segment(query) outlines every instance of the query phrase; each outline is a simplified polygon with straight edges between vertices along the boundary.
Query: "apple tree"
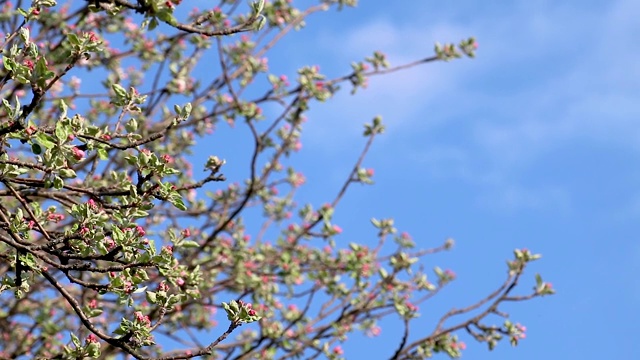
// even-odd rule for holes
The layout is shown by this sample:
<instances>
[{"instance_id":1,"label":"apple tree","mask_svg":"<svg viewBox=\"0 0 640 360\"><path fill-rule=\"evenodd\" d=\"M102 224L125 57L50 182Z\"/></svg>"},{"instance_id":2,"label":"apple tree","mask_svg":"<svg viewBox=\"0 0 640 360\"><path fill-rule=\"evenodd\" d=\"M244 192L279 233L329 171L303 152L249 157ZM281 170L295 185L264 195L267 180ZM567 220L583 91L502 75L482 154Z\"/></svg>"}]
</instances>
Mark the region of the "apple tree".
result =
<instances>
[{"instance_id":1,"label":"apple tree","mask_svg":"<svg viewBox=\"0 0 640 360\"><path fill-rule=\"evenodd\" d=\"M442 354L456 359L466 348L460 336L486 343L491 350L503 339L516 346L526 329L501 310L502 303L524 301L555 292L538 274L531 289L518 287L527 266L540 256L523 248L515 251L495 289L466 307L445 312L432 328L411 326L420 315L418 307L456 279L451 270L425 270L425 256L452 248L453 240L420 250L409 234L396 230L393 219L373 219L369 242L359 243L339 238L342 229L332 218L349 187L373 182L373 171L365 167L366 152L386 128L379 116L364 125L362 151L341 186L318 207L308 203L295 192L305 184L305 175L293 167L290 159L301 154L301 136L309 108L330 100L341 89L353 92L367 86L368 79L428 63L474 56L477 44L472 37L455 44L437 44L432 54L409 64L390 64L384 53L376 51L352 63L350 72L331 77L312 64L289 74L271 73L268 59L284 36L303 29L310 14L355 7L356 0L318 0L304 7L289 0L254 1L217 0L204 9L192 8L195 2L176 0L88 0L84 1L16 0L0 4L1 60L0 87L0 358L111 359L228 359L345 358L344 344L357 331L389 343L389 352L380 358L420 359ZM249 176L233 179L224 174L227 164L209 144L223 144L230 132L245 140L248 156L244 165ZM384 317L398 322L399 334L381 334L379 323Z\"/></svg>"}]
</instances>

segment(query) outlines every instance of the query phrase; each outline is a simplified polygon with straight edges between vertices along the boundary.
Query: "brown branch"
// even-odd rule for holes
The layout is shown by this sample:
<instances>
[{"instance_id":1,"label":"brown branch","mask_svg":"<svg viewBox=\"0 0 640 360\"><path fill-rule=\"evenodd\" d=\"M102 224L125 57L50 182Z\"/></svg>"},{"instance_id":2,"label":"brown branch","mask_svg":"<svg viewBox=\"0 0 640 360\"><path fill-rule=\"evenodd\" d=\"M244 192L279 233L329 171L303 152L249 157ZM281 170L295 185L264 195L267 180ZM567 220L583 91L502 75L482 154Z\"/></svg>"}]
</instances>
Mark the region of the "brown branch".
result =
<instances>
[{"instance_id":1,"label":"brown branch","mask_svg":"<svg viewBox=\"0 0 640 360\"><path fill-rule=\"evenodd\" d=\"M99 330L91 321L81 308L81 306L71 294L52 276L51 276L47 270L40 269L41 273L45 278L64 298L78 316L83 325L89 330L97 336L111 345L120 348L137 359L144 359L144 357L140 356L135 349L126 343L121 341L118 339L110 336Z\"/></svg>"},{"instance_id":2,"label":"brown branch","mask_svg":"<svg viewBox=\"0 0 640 360\"><path fill-rule=\"evenodd\" d=\"M193 358L207 355L211 355L215 347L224 340L238 327L242 325L240 322L231 322L227 330L208 346L202 349L197 349L186 351L184 351L179 354L167 356L156 358L153 360L170 360L189 359Z\"/></svg>"}]
</instances>

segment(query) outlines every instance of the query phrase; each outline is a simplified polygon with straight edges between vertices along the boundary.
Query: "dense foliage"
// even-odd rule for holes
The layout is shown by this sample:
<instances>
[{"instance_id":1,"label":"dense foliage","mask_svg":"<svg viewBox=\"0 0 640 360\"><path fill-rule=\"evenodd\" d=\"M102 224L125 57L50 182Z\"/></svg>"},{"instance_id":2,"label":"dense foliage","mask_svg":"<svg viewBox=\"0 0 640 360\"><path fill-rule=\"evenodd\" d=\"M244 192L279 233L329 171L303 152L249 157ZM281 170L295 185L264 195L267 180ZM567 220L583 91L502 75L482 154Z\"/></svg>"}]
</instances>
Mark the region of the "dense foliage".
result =
<instances>
[{"instance_id":1,"label":"dense foliage","mask_svg":"<svg viewBox=\"0 0 640 360\"><path fill-rule=\"evenodd\" d=\"M341 345L356 330L373 337L380 335L379 321L383 316L398 320L404 334L383 339L389 342L389 353L382 358L407 359L426 358L437 352L458 358L465 346L456 335L462 330L492 348L503 338L516 345L526 329L498 309L502 302L522 301L554 292L539 276L533 290L517 296L513 291L529 262L540 257L526 250L516 250L502 285L479 302L444 314L434 328L409 335L410 321L419 317L418 306L456 278L453 272L436 268L429 275L422 267L422 257L453 247L452 239L433 249L417 249L410 235L396 231L392 219L372 219L378 237L364 243L333 242L342 229L331 221L334 211L350 185L372 183L373 171L363 166L364 156L375 138L385 131L380 117L365 125L363 150L341 188L320 208L296 202L296 190L305 184L305 176L290 166L289 158L301 150L300 137L309 107L330 99L343 85L354 91L367 86L367 78L426 63L474 55L476 44L473 38L454 44L437 45L433 56L393 67L380 51L352 64L352 72L336 78L325 77L317 66L302 67L295 76L269 73L267 57L281 37L304 27L310 13L355 6L356 0L324 0L300 10L289 0L258 1L251 4L233 0L220 0L217 6L201 11L180 0L94 0L56 4L54 0L34 0L30 5L20 1L1 4L0 26L3 55L0 76L0 245L0 358L89 358L186 359L196 357L235 359L310 358L321 356L336 359L344 357ZM247 165L251 176L235 183L225 178L225 162L200 144L214 142L221 126L248 134L252 153ZM278 115L266 114L265 107L279 107Z\"/></svg>"}]
</instances>

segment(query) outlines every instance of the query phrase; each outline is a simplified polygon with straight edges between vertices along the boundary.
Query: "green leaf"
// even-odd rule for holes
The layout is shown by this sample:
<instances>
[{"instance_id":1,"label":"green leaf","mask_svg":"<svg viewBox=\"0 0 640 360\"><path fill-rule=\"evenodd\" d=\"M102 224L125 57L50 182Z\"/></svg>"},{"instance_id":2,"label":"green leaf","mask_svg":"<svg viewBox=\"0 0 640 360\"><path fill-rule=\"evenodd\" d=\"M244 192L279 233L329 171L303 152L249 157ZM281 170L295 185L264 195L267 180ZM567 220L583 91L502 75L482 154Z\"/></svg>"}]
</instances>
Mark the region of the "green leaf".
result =
<instances>
[{"instance_id":1,"label":"green leaf","mask_svg":"<svg viewBox=\"0 0 640 360\"><path fill-rule=\"evenodd\" d=\"M8 100L4 99L2 99L2 103L3 107L7 113L11 116L13 116L13 110Z\"/></svg>"},{"instance_id":2,"label":"green leaf","mask_svg":"<svg viewBox=\"0 0 640 360\"><path fill-rule=\"evenodd\" d=\"M266 23L266 17L263 15L259 15L254 24L254 29L255 31L259 31L263 29Z\"/></svg>"},{"instance_id":3,"label":"green leaf","mask_svg":"<svg viewBox=\"0 0 640 360\"><path fill-rule=\"evenodd\" d=\"M65 101L64 100L60 100L59 105L60 111L61 113L59 118L62 119L63 119L66 117L68 109L68 107Z\"/></svg>"},{"instance_id":4,"label":"green leaf","mask_svg":"<svg viewBox=\"0 0 640 360\"><path fill-rule=\"evenodd\" d=\"M149 21L148 26L148 30L153 30L159 25L158 21L156 17L154 17Z\"/></svg>"},{"instance_id":5,"label":"green leaf","mask_svg":"<svg viewBox=\"0 0 640 360\"><path fill-rule=\"evenodd\" d=\"M19 29L19 35L21 39L25 44L30 42L29 41L30 36L29 29L24 27Z\"/></svg>"},{"instance_id":6,"label":"green leaf","mask_svg":"<svg viewBox=\"0 0 640 360\"><path fill-rule=\"evenodd\" d=\"M48 75L52 73L52 72L47 69L46 61L45 61L44 57L41 57L36 63L35 69L35 73L34 74L38 81L44 85L45 80L46 80Z\"/></svg>"},{"instance_id":7,"label":"green leaf","mask_svg":"<svg viewBox=\"0 0 640 360\"><path fill-rule=\"evenodd\" d=\"M91 358L99 358L101 354L101 350L100 345L99 343L91 342L86 347L86 354Z\"/></svg>"},{"instance_id":8,"label":"green leaf","mask_svg":"<svg viewBox=\"0 0 640 360\"><path fill-rule=\"evenodd\" d=\"M113 84L112 87L113 91L115 92L117 97L121 99L126 97L127 96L127 92L126 91L121 85L117 84Z\"/></svg>"},{"instance_id":9,"label":"green leaf","mask_svg":"<svg viewBox=\"0 0 640 360\"><path fill-rule=\"evenodd\" d=\"M5 69L9 71L13 71L14 65L15 65L15 61L12 59L5 56L3 56L3 62Z\"/></svg>"},{"instance_id":10,"label":"green leaf","mask_svg":"<svg viewBox=\"0 0 640 360\"><path fill-rule=\"evenodd\" d=\"M97 308L95 309L91 309L91 310L87 312L88 317L93 318L94 318L102 314L103 313L103 309Z\"/></svg>"},{"instance_id":11,"label":"green leaf","mask_svg":"<svg viewBox=\"0 0 640 360\"><path fill-rule=\"evenodd\" d=\"M138 128L138 123L136 119L132 118L125 124L125 129L129 132L135 132Z\"/></svg>"},{"instance_id":12,"label":"green leaf","mask_svg":"<svg viewBox=\"0 0 640 360\"><path fill-rule=\"evenodd\" d=\"M39 0L37 3L38 6L51 7L55 6L58 3L54 0Z\"/></svg>"},{"instance_id":13,"label":"green leaf","mask_svg":"<svg viewBox=\"0 0 640 360\"><path fill-rule=\"evenodd\" d=\"M167 9L163 9L157 13L157 17L164 22L175 27L178 23L176 19L173 15L171 10Z\"/></svg>"},{"instance_id":14,"label":"green leaf","mask_svg":"<svg viewBox=\"0 0 640 360\"><path fill-rule=\"evenodd\" d=\"M182 199L180 195L176 193L169 195L169 202L177 208L182 211L186 211L188 209L187 208Z\"/></svg>"},{"instance_id":15,"label":"green leaf","mask_svg":"<svg viewBox=\"0 0 640 360\"><path fill-rule=\"evenodd\" d=\"M224 302L223 301L222 305L227 315L228 320L230 321L234 321L236 318L238 309L233 309L231 305L228 304ZM232 305L233 305L234 300L233 302L232 300Z\"/></svg>"},{"instance_id":16,"label":"green leaf","mask_svg":"<svg viewBox=\"0 0 640 360\"><path fill-rule=\"evenodd\" d=\"M16 220L20 221L24 218L24 214L21 208L18 208L14 216Z\"/></svg>"},{"instance_id":17,"label":"green leaf","mask_svg":"<svg viewBox=\"0 0 640 360\"><path fill-rule=\"evenodd\" d=\"M265 2L265 0L260 0L256 1L251 4L253 11L254 9L254 14L256 14L257 15L261 13L264 8Z\"/></svg>"},{"instance_id":18,"label":"green leaf","mask_svg":"<svg viewBox=\"0 0 640 360\"><path fill-rule=\"evenodd\" d=\"M196 241L190 240L186 240L180 243L180 247L187 248L196 248L200 247L200 243L199 245Z\"/></svg>"},{"instance_id":19,"label":"green leaf","mask_svg":"<svg viewBox=\"0 0 640 360\"><path fill-rule=\"evenodd\" d=\"M13 113L16 117L20 114L22 113L21 106L21 104L18 96L16 94L15 101L15 105Z\"/></svg>"},{"instance_id":20,"label":"green leaf","mask_svg":"<svg viewBox=\"0 0 640 360\"><path fill-rule=\"evenodd\" d=\"M145 218L149 216L149 214L148 212L141 209L135 209L131 216L135 218Z\"/></svg>"},{"instance_id":21,"label":"green leaf","mask_svg":"<svg viewBox=\"0 0 640 360\"><path fill-rule=\"evenodd\" d=\"M149 303L154 304L156 303L157 299L157 293L149 291L147 291L146 294L146 298Z\"/></svg>"},{"instance_id":22,"label":"green leaf","mask_svg":"<svg viewBox=\"0 0 640 360\"><path fill-rule=\"evenodd\" d=\"M19 14L25 18L27 18L29 15L24 9L20 8L17 9L17 10Z\"/></svg>"},{"instance_id":23,"label":"green leaf","mask_svg":"<svg viewBox=\"0 0 640 360\"><path fill-rule=\"evenodd\" d=\"M59 172L60 176L64 178L75 178L77 175L75 171L71 169L61 169Z\"/></svg>"},{"instance_id":24,"label":"green leaf","mask_svg":"<svg viewBox=\"0 0 640 360\"><path fill-rule=\"evenodd\" d=\"M109 158L107 150L103 149L97 149L97 153L100 160L105 160Z\"/></svg>"},{"instance_id":25,"label":"green leaf","mask_svg":"<svg viewBox=\"0 0 640 360\"><path fill-rule=\"evenodd\" d=\"M58 176L55 176L53 180L53 187L58 190L62 189L64 186L64 182L62 178Z\"/></svg>"},{"instance_id":26,"label":"green leaf","mask_svg":"<svg viewBox=\"0 0 640 360\"><path fill-rule=\"evenodd\" d=\"M439 278L443 277L444 273L440 267L436 266L434 269L434 271Z\"/></svg>"},{"instance_id":27,"label":"green leaf","mask_svg":"<svg viewBox=\"0 0 640 360\"><path fill-rule=\"evenodd\" d=\"M81 343L79 339L75 334L71 333L70 335L72 342L76 347L80 347L81 345Z\"/></svg>"},{"instance_id":28,"label":"green leaf","mask_svg":"<svg viewBox=\"0 0 640 360\"><path fill-rule=\"evenodd\" d=\"M58 121L56 124L55 129L55 135L59 142L60 143L66 142L68 138L69 133L68 128L62 121Z\"/></svg>"},{"instance_id":29,"label":"green leaf","mask_svg":"<svg viewBox=\"0 0 640 360\"><path fill-rule=\"evenodd\" d=\"M48 149L53 149L56 145L57 144L53 141L53 137L43 132L38 132L38 134L36 134L36 138L40 144Z\"/></svg>"},{"instance_id":30,"label":"green leaf","mask_svg":"<svg viewBox=\"0 0 640 360\"><path fill-rule=\"evenodd\" d=\"M184 108L181 114L182 117L186 119L187 118L190 116L192 109L192 105L191 103L187 103Z\"/></svg>"},{"instance_id":31,"label":"green leaf","mask_svg":"<svg viewBox=\"0 0 640 360\"><path fill-rule=\"evenodd\" d=\"M73 33L69 33L67 36L67 38L71 44L76 45L80 45L80 41L77 35Z\"/></svg>"}]
</instances>

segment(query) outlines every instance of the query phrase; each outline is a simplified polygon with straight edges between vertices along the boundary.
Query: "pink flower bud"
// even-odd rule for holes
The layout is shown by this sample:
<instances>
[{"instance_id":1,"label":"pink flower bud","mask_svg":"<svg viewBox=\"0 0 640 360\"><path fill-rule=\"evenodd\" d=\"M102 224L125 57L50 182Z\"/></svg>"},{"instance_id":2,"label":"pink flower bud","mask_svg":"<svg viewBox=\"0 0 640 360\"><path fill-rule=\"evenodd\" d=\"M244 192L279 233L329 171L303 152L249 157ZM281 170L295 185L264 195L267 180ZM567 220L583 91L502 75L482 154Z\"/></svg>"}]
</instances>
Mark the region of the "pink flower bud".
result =
<instances>
[{"instance_id":1,"label":"pink flower bud","mask_svg":"<svg viewBox=\"0 0 640 360\"><path fill-rule=\"evenodd\" d=\"M73 155L75 159L79 161L83 159L85 155L85 152L74 146L72 149Z\"/></svg>"},{"instance_id":2,"label":"pink flower bud","mask_svg":"<svg viewBox=\"0 0 640 360\"><path fill-rule=\"evenodd\" d=\"M91 334L87 336L86 341L88 343L98 343L99 341L96 335L95 334Z\"/></svg>"},{"instance_id":3,"label":"pink flower bud","mask_svg":"<svg viewBox=\"0 0 640 360\"><path fill-rule=\"evenodd\" d=\"M136 232L139 237L145 236L146 232L142 226L137 226L136 228Z\"/></svg>"},{"instance_id":4,"label":"pink flower bud","mask_svg":"<svg viewBox=\"0 0 640 360\"><path fill-rule=\"evenodd\" d=\"M97 308L98 304L97 305L97 301L96 299L92 299L89 303L88 306L89 308L93 309Z\"/></svg>"}]
</instances>

